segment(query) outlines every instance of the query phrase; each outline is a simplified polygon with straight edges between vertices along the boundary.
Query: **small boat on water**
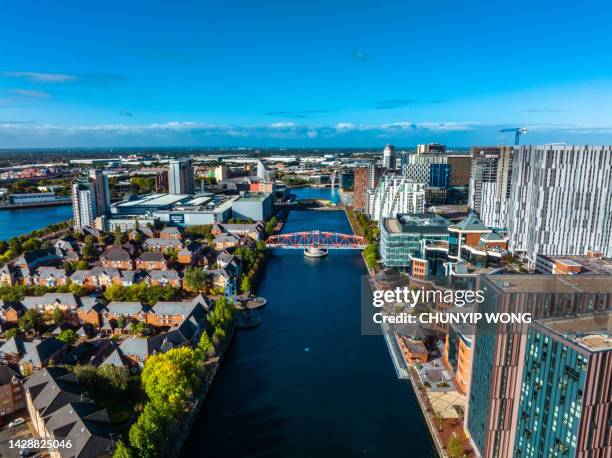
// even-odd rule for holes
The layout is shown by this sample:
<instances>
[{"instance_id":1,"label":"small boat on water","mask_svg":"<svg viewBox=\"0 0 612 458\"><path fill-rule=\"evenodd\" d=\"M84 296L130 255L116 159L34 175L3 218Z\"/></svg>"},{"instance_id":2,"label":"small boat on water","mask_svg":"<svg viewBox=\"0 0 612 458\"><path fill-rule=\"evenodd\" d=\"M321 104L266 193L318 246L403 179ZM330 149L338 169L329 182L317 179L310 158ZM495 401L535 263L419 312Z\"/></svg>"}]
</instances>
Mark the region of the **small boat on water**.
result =
<instances>
[{"instance_id":1,"label":"small boat on water","mask_svg":"<svg viewBox=\"0 0 612 458\"><path fill-rule=\"evenodd\" d=\"M309 246L304 249L304 256L312 258L319 258L324 257L328 255L328 251L327 248L322 248L311 246Z\"/></svg>"}]
</instances>

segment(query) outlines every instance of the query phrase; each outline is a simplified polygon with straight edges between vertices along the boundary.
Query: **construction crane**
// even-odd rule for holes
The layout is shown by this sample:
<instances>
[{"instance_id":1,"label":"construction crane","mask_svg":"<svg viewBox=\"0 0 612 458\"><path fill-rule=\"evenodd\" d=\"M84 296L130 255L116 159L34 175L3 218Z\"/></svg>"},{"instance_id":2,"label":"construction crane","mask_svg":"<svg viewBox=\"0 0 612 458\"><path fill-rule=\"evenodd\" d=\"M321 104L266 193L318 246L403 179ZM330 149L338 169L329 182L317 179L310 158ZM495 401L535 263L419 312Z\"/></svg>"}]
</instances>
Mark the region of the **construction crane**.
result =
<instances>
[{"instance_id":1,"label":"construction crane","mask_svg":"<svg viewBox=\"0 0 612 458\"><path fill-rule=\"evenodd\" d=\"M523 134L527 133L527 129L518 127L519 128L513 128L501 129L500 132L515 132L515 142L514 144L515 146L519 145L520 136Z\"/></svg>"}]
</instances>

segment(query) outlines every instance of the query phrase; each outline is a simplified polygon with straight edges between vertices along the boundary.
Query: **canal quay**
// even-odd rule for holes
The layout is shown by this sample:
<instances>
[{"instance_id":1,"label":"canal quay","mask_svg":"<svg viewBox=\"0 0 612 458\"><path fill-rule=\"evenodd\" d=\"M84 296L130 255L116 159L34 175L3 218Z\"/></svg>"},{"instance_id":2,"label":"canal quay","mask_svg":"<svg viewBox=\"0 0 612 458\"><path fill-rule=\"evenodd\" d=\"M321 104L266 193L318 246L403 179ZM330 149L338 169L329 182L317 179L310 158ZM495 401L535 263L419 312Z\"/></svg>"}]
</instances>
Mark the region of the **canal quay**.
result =
<instances>
[{"instance_id":1,"label":"canal quay","mask_svg":"<svg viewBox=\"0 0 612 458\"><path fill-rule=\"evenodd\" d=\"M267 299L266 306L258 311L263 321L256 328L238 332L222 363L183 449L183 457L203 456L218 457L345 457L362 456L392 458L399 457L433 457L437 454L410 383L398 380L384 337L379 336L361 336L360 331L360 300L362 276L367 274L360 252L351 250L331 250L328 257L316 259L305 258L302 251L274 249L257 293ZM352 233L344 211L291 211L283 228L284 233L313 230ZM338 190L303 188L292 191L300 198L326 199L339 202Z\"/></svg>"}]
</instances>

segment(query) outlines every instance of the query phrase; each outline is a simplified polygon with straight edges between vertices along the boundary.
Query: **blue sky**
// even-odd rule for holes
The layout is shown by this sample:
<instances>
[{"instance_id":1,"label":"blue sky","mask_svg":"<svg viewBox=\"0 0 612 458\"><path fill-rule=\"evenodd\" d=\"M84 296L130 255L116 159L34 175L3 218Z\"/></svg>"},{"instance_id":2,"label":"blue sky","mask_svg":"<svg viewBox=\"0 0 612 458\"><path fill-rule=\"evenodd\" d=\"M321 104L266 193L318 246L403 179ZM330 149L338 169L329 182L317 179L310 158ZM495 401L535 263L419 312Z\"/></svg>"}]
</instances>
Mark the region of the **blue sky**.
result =
<instances>
[{"instance_id":1,"label":"blue sky","mask_svg":"<svg viewBox=\"0 0 612 458\"><path fill-rule=\"evenodd\" d=\"M514 136L497 132L502 127L524 126L530 129L523 142L612 143L612 34L608 31L612 7L604 2L546 1L542 2L440 1L236 1L213 2L107 1L102 2L6 0L0 3L0 147L123 146L377 146L392 142L403 147L434 140L457 146L512 143Z\"/></svg>"}]
</instances>

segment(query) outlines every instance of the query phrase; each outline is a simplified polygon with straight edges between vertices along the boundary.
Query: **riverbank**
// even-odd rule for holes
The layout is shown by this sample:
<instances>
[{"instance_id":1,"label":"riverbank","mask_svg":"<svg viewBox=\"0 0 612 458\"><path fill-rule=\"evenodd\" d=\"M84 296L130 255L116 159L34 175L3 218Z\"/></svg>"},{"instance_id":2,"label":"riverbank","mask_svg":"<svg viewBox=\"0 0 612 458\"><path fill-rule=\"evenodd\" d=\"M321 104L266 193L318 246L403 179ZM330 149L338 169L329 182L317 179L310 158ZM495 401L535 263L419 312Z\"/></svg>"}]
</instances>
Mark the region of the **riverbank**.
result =
<instances>
[{"instance_id":1,"label":"riverbank","mask_svg":"<svg viewBox=\"0 0 612 458\"><path fill-rule=\"evenodd\" d=\"M185 443L190 434L194 423L198 415L225 355L233 340L236 328L232 326L220 350L218 356L205 362L204 364L205 368L208 366L203 384L197 395L193 406L187 418L182 423L180 430L180 434L176 442L176 447L170 457L175 458L180 457Z\"/></svg>"}]
</instances>

